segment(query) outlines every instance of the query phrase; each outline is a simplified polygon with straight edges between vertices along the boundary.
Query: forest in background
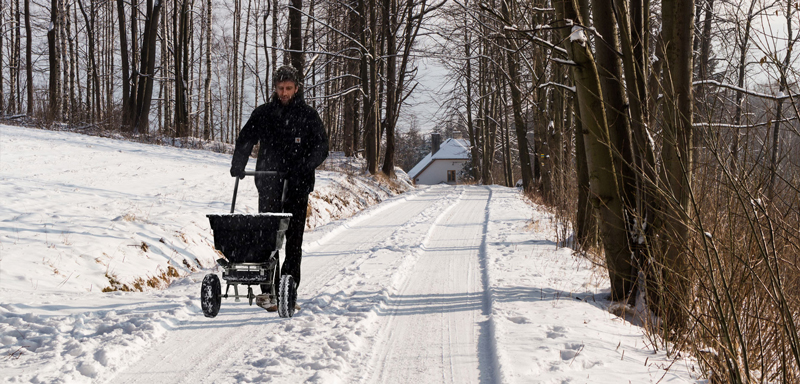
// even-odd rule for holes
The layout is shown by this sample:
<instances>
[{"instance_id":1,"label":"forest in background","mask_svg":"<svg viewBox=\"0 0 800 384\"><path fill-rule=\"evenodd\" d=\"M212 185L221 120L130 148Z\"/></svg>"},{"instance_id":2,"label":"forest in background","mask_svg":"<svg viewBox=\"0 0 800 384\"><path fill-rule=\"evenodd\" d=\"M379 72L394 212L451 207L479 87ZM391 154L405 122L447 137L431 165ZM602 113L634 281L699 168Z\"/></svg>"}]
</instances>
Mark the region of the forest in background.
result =
<instances>
[{"instance_id":1,"label":"forest in background","mask_svg":"<svg viewBox=\"0 0 800 384\"><path fill-rule=\"evenodd\" d=\"M437 97L440 114L435 129L448 136L456 131L472 143L467 177L475 183L513 185L520 179L525 190L570 224L560 235L565 243L573 231L572 245L608 270L612 299L642 320L653 348L694 354L712 382L800 382L800 337L796 325L800 308L800 273L797 254L800 243L800 166L795 45L800 37L800 6L790 1L682 0L336 0L142 1L0 0L0 119L25 119L40 125L119 132L136 137L188 138L231 143L252 109L270 98L271 75L278 66L291 63L305 75L304 99L321 113L333 150L365 157L368 173L393 175L395 165L411 168L428 150L412 115L404 118L408 126L398 130L409 96L418 89L418 59L436 59L447 71L448 90Z\"/></svg>"}]
</instances>

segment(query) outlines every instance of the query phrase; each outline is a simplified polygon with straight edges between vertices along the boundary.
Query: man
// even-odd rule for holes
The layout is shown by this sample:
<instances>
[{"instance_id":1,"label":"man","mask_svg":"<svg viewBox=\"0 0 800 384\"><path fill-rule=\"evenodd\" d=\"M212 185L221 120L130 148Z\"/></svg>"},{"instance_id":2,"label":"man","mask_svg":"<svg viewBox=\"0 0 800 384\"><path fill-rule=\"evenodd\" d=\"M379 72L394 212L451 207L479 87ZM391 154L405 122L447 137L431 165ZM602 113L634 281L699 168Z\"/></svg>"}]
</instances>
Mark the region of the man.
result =
<instances>
[{"instance_id":1,"label":"man","mask_svg":"<svg viewBox=\"0 0 800 384\"><path fill-rule=\"evenodd\" d=\"M230 173L235 177L244 178L244 170L253 147L256 143L260 144L256 166L256 171L279 171L288 182L286 201L281 205L283 183L280 177L257 176L255 181L259 196L259 212L284 212L292 214L286 234L284 262L280 270L282 275L291 275L298 286L300 281L301 249L308 203L308 195L313 190L315 181L315 168L323 162L328 154L328 140L318 113L303 101L302 84L298 72L294 67L287 65L277 69L273 76L274 92L269 102L256 108L240 132L236 142ZM259 295L256 303L271 312L278 311L274 299ZM268 287L262 285L262 292L267 293Z\"/></svg>"}]
</instances>

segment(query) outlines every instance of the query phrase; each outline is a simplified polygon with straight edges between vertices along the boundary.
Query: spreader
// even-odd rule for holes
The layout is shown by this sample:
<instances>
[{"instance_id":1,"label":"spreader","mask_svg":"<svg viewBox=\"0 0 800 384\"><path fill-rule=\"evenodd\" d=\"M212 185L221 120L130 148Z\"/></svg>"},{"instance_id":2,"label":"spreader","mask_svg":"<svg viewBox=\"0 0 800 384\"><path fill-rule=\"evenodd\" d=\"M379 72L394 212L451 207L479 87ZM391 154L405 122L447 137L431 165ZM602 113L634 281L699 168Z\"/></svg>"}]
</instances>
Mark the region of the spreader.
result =
<instances>
[{"instance_id":1,"label":"spreader","mask_svg":"<svg viewBox=\"0 0 800 384\"><path fill-rule=\"evenodd\" d=\"M219 312L222 299L232 297L238 302L242 298L247 298L251 306L256 297L253 291L252 285L261 287L262 293L276 299L279 317L290 317L294 316L297 293L295 284L291 275L280 275L279 260L279 252L283 244L285 233L292 215L288 213L277 212L246 214L234 214L239 181L236 177L230 214L207 214L213 232L215 248L225 256L216 260L222 270L222 278L226 284L226 291L222 293L219 275L213 273L206 275L202 283L201 292L201 307L205 317L215 317ZM244 176L277 176L283 183L282 203L286 200L287 183L282 174L274 171L247 171ZM242 295L239 291L239 285L247 286L247 295ZM231 286L234 292L230 294Z\"/></svg>"}]
</instances>

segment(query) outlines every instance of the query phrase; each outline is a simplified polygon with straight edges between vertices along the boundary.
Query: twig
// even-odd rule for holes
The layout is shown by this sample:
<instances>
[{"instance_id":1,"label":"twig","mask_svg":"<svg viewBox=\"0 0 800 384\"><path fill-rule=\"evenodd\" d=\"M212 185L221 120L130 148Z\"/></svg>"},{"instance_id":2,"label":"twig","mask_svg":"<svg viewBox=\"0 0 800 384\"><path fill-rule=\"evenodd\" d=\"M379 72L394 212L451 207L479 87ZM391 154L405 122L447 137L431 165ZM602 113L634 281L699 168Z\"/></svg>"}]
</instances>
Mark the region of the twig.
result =
<instances>
[{"instance_id":1,"label":"twig","mask_svg":"<svg viewBox=\"0 0 800 384\"><path fill-rule=\"evenodd\" d=\"M573 357L569 365L571 367L572 364L583 349L584 349L585 345L586 344L582 344L580 348Z\"/></svg>"}]
</instances>

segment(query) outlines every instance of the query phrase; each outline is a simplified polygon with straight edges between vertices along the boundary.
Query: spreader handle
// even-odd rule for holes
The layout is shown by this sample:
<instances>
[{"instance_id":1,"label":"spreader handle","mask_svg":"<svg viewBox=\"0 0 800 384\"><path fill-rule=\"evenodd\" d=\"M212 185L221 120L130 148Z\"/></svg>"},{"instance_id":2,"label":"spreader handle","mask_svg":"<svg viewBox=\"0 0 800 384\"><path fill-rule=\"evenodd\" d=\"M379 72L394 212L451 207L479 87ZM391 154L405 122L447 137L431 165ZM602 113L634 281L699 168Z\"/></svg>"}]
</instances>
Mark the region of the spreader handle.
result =
<instances>
[{"instance_id":1,"label":"spreader handle","mask_svg":"<svg viewBox=\"0 0 800 384\"><path fill-rule=\"evenodd\" d=\"M284 173L276 171L245 171L244 174L246 176L276 176L283 177L286 175ZM232 200L231 209L230 213L233 214L234 212L237 194L238 190L239 178L235 176L235 183ZM285 201L286 197L288 182L287 180L284 180L282 202Z\"/></svg>"},{"instance_id":2,"label":"spreader handle","mask_svg":"<svg viewBox=\"0 0 800 384\"><path fill-rule=\"evenodd\" d=\"M263 176L282 176L282 172L274 171L246 171L243 173L247 176L254 176L258 175Z\"/></svg>"}]
</instances>

